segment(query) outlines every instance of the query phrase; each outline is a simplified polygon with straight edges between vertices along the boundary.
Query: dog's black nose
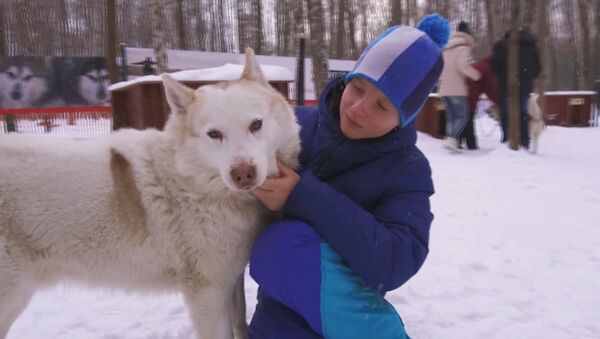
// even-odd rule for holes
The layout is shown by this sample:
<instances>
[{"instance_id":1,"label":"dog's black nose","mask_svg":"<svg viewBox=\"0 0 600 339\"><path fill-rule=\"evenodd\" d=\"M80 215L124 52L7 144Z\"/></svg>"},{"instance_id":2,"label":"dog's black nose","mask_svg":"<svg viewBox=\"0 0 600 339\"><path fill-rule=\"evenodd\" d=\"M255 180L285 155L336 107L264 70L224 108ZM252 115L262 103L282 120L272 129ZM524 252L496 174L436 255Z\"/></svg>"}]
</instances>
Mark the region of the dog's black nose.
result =
<instances>
[{"instance_id":1,"label":"dog's black nose","mask_svg":"<svg viewBox=\"0 0 600 339\"><path fill-rule=\"evenodd\" d=\"M256 177L256 168L254 165L247 163L242 163L233 167L230 172L230 176L237 187L241 189L249 188L255 185Z\"/></svg>"},{"instance_id":2,"label":"dog's black nose","mask_svg":"<svg viewBox=\"0 0 600 339\"><path fill-rule=\"evenodd\" d=\"M11 96L13 100L17 101L21 100L23 96L21 91L16 90L11 92Z\"/></svg>"}]
</instances>

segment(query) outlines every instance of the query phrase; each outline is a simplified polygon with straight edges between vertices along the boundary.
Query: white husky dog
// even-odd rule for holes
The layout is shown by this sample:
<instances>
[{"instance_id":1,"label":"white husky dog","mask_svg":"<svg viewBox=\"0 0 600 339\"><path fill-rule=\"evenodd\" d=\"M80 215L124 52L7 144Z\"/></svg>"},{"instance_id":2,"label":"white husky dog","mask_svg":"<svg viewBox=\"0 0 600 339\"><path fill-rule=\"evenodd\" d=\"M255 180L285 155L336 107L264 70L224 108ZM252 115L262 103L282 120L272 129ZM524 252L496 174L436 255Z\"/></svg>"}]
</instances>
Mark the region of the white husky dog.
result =
<instances>
[{"instance_id":1,"label":"white husky dog","mask_svg":"<svg viewBox=\"0 0 600 339\"><path fill-rule=\"evenodd\" d=\"M194 91L164 74L163 82L167 99L172 112L164 131L152 130L121 130L105 138L75 141L13 136L0 137L0 304L0 338L4 338L13 322L23 310L36 290L64 279L73 279L94 285L140 289L179 289L183 294L198 336L205 339L245 338L247 334L243 278L253 240L271 214L247 191L262 184L267 176L278 176L276 158L293 167L297 166L299 147L299 128L292 109L281 95L269 86L256 62L253 51L247 49L245 70L239 80L200 87Z\"/></svg>"},{"instance_id":2,"label":"white husky dog","mask_svg":"<svg viewBox=\"0 0 600 339\"><path fill-rule=\"evenodd\" d=\"M531 143L531 153L536 154L538 150L540 136L543 131L545 125L543 113L538 103L539 96L536 92L529 97L527 107L527 111L529 118L529 122L528 124Z\"/></svg>"}]
</instances>

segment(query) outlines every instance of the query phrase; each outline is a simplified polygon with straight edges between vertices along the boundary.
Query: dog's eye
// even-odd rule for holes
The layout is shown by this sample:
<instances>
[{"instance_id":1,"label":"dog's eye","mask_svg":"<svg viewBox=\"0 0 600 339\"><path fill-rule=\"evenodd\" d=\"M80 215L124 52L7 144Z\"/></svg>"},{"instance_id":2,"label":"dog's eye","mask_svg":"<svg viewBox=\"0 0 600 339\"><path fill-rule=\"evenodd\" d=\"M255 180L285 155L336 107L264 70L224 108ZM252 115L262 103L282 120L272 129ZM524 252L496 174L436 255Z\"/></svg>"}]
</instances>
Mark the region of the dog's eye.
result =
<instances>
[{"instance_id":1,"label":"dog's eye","mask_svg":"<svg viewBox=\"0 0 600 339\"><path fill-rule=\"evenodd\" d=\"M249 129L252 133L256 132L262 128L262 120L256 120L252 122L249 128Z\"/></svg>"},{"instance_id":2,"label":"dog's eye","mask_svg":"<svg viewBox=\"0 0 600 339\"><path fill-rule=\"evenodd\" d=\"M16 74L10 71L5 72L7 73L10 79L14 79L16 78Z\"/></svg>"},{"instance_id":3,"label":"dog's eye","mask_svg":"<svg viewBox=\"0 0 600 339\"><path fill-rule=\"evenodd\" d=\"M23 78L24 81L28 81L32 79L33 77L32 75L28 75Z\"/></svg>"},{"instance_id":4,"label":"dog's eye","mask_svg":"<svg viewBox=\"0 0 600 339\"><path fill-rule=\"evenodd\" d=\"M209 130L207 133L208 136L212 139L222 140L223 139L223 135L220 131L216 130Z\"/></svg>"}]
</instances>

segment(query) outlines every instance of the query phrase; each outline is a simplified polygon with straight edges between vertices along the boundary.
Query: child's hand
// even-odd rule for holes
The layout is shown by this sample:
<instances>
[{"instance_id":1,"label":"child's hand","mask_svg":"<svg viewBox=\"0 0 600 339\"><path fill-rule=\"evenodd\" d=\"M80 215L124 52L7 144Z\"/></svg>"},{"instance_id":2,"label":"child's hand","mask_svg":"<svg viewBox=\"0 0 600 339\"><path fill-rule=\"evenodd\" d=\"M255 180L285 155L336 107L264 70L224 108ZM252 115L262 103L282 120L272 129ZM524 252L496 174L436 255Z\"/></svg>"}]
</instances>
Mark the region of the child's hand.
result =
<instances>
[{"instance_id":1,"label":"child's hand","mask_svg":"<svg viewBox=\"0 0 600 339\"><path fill-rule=\"evenodd\" d=\"M267 178L261 186L249 192L254 196L269 209L273 211L278 211L282 209L290 194L300 179L300 176L295 171L278 160L277 164L280 172L280 176L276 178Z\"/></svg>"}]
</instances>

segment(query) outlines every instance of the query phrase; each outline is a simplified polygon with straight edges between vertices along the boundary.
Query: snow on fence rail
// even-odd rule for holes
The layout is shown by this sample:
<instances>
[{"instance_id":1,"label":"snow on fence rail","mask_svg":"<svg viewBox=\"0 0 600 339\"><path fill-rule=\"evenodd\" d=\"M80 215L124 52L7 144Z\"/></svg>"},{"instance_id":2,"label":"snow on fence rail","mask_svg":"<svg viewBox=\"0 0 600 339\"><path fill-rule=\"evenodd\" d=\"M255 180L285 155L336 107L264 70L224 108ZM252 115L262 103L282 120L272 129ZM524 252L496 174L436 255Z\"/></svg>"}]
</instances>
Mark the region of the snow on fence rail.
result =
<instances>
[{"instance_id":1,"label":"snow on fence rail","mask_svg":"<svg viewBox=\"0 0 600 339\"><path fill-rule=\"evenodd\" d=\"M79 107L54 107L34 108L0 109L0 134L13 132L24 134L40 134L56 136L81 137L102 134L109 134L112 130L112 112L110 107L104 106L83 106Z\"/></svg>"}]
</instances>

